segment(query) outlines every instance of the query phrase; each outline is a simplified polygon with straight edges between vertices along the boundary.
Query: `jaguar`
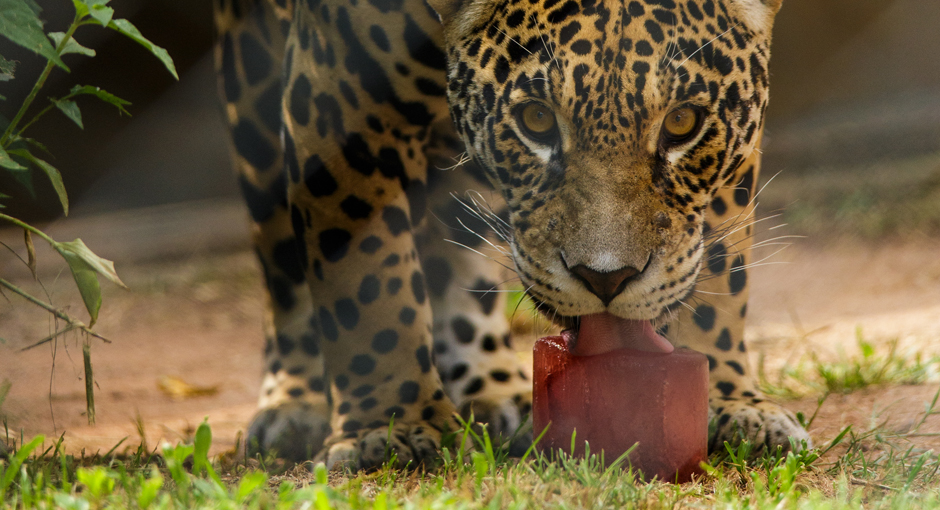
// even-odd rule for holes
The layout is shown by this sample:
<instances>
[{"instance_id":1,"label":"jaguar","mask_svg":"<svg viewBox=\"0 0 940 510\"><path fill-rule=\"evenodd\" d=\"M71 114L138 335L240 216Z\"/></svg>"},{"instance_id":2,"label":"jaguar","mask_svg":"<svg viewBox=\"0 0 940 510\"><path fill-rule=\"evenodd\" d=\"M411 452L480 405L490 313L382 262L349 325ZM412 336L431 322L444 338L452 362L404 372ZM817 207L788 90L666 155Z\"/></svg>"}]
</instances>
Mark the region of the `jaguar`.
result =
<instances>
[{"instance_id":1,"label":"jaguar","mask_svg":"<svg viewBox=\"0 0 940 510\"><path fill-rule=\"evenodd\" d=\"M216 0L218 85L230 131L239 185L250 213L254 246L263 271L267 300L265 362L259 409L248 430L248 449L296 460L316 458L335 468L368 469L381 465L392 451L399 466L420 465L437 457L447 435L471 415L517 452L531 443L531 373L514 350L506 310L506 284L521 286L543 316L576 333L583 317L603 314L616 320L651 320L670 345L690 347L708 356L711 418L710 449L743 439L768 447L810 444L808 434L789 411L764 398L748 366L744 334L763 120L767 105L772 24L783 0ZM519 279L507 282L506 267Z\"/></svg>"}]
</instances>

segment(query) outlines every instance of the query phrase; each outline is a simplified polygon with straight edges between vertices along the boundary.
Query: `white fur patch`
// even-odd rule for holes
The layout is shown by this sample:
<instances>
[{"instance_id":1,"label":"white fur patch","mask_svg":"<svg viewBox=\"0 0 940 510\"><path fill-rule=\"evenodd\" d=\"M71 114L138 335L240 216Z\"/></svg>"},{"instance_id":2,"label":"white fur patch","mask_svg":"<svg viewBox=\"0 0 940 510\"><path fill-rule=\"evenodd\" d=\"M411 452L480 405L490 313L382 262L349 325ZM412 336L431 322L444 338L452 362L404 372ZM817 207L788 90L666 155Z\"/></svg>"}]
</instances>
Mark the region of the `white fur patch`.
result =
<instances>
[{"instance_id":1,"label":"white fur patch","mask_svg":"<svg viewBox=\"0 0 940 510\"><path fill-rule=\"evenodd\" d=\"M734 0L739 6L739 12L741 19L746 23L747 27L760 32L770 32L775 11L761 0Z\"/></svg>"},{"instance_id":2,"label":"white fur patch","mask_svg":"<svg viewBox=\"0 0 940 510\"><path fill-rule=\"evenodd\" d=\"M599 272L611 272L622 268L624 265L618 257L613 252L607 251L602 251L594 254L588 265L589 268Z\"/></svg>"},{"instance_id":3,"label":"white fur patch","mask_svg":"<svg viewBox=\"0 0 940 510\"><path fill-rule=\"evenodd\" d=\"M552 149L544 146L534 144L529 146L533 153L537 155L543 164L547 165L550 163L552 156Z\"/></svg>"},{"instance_id":4,"label":"white fur patch","mask_svg":"<svg viewBox=\"0 0 940 510\"><path fill-rule=\"evenodd\" d=\"M675 166L680 159L685 156L687 150L674 150L668 152L667 156L668 162L669 160L670 165Z\"/></svg>"}]
</instances>

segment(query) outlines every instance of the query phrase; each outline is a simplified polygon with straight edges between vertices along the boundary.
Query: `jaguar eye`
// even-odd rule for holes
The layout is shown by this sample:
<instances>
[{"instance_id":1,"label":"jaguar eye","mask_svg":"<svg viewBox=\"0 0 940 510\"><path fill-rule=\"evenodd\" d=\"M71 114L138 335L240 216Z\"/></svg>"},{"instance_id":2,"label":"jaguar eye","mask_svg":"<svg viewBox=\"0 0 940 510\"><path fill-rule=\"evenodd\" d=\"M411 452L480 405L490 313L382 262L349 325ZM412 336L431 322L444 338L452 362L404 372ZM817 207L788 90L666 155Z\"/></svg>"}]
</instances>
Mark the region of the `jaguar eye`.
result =
<instances>
[{"instance_id":1,"label":"jaguar eye","mask_svg":"<svg viewBox=\"0 0 940 510\"><path fill-rule=\"evenodd\" d=\"M672 110L665 118L662 128L662 135L664 143L668 145L675 145L684 142L693 137L701 126L701 114L699 110L691 107L682 107Z\"/></svg>"},{"instance_id":2,"label":"jaguar eye","mask_svg":"<svg viewBox=\"0 0 940 510\"><path fill-rule=\"evenodd\" d=\"M557 131L557 123L556 118L552 110L547 106L541 103L532 102L525 105L517 112L517 121L527 136L540 143L550 143Z\"/></svg>"}]
</instances>

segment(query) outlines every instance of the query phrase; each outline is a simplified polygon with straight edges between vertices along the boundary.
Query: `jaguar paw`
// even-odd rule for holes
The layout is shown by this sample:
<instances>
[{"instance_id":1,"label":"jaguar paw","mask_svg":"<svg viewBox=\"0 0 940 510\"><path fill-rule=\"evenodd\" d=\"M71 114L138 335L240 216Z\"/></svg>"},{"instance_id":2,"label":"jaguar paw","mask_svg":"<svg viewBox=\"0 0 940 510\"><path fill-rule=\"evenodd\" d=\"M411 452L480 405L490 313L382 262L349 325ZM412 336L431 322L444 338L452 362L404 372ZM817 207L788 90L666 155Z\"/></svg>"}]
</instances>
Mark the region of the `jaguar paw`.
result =
<instances>
[{"instance_id":1,"label":"jaguar paw","mask_svg":"<svg viewBox=\"0 0 940 510\"><path fill-rule=\"evenodd\" d=\"M335 434L326 440L324 447L314 461L324 462L329 469L355 471L376 469L387 463L398 469L416 469L429 468L435 465L439 459L444 433L429 422L420 421L416 423L398 423L370 428L364 428L357 431Z\"/></svg>"},{"instance_id":2,"label":"jaguar paw","mask_svg":"<svg viewBox=\"0 0 940 510\"><path fill-rule=\"evenodd\" d=\"M326 405L318 406L303 402L291 402L260 410L253 419L247 434L246 449L249 456L272 454L277 457L297 462L312 459L322 448L325 440L330 434L329 411Z\"/></svg>"},{"instance_id":3,"label":"jaguar paw","mask_svg":"<svg viewBox=\"0 0 940 510\"><path fill-rule=\"evenodd\" d=\"M750 442L755 448L751 451L756 454L768 449L772 450L780 447L783 452L790 451L795 444L797 449L812 448L813 444L809 434L790 411L774 403L765 401L751 402L732 400L712 402L714 430L709 440L709 452L722 451L726 441L732 445L738 444L742 439Z\"/></svg>"}]
</instances>

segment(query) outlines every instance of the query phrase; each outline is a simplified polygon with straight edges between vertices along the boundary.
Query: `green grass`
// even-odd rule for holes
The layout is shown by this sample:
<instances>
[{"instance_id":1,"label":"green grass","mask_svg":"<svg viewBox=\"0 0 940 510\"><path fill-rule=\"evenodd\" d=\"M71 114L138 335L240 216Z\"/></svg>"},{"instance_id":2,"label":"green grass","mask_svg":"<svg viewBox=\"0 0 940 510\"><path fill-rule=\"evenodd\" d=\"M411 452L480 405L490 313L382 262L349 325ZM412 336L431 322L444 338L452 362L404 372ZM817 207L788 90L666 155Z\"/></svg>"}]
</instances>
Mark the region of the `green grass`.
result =
<instances>
[{"instance_id":1,"label":"green grass","mask_svg":"<svg viewBox=\"0 0 940 510\"><path fill-rule=\"evenodd\" d=\"M523 459L510 459L501 445L494 445L484 430L465 429L475 447L472 451L444 450L440 464L428 470L398 470L387 466L370 473L328 473L322 464L287 465L273 458L236 458L232 452L210 460L211 430L206 422L197 428L192 444L167 445L151 452L142 447L120 453L120 443L109 452L77 456L63 452L61 438L54 441L5 436L12 447L6 460L0 457L0 508L145 508L168 509L213 508L412 509L581 508L732 508L771 509L940 508L940 460L932 450L922 449L923 439L937 434L924 430L928 418L939 414L940 390L912 424L900 431L876 419L868 430L844 429L820 448L791 453L760 451L745 442L710 457L703 477L690 484L676 485L659 481L643 482L622 459L605 465L600 456L577 459L561 453L551 459L533 448ZM820 407L827 396L876 386L922 383L935 373L940 359L901 354L893 342L879 349L857 330L859 354L826 361L810 353L769 380L761 371L763 390L779 397L820 396Z\"/></svg>"},{"instance_id":2,"label":"green grass","mask_svg":"<svg viewBox=\"0 0 940 510\"><path fill-rule=\"evenodd\" d=\"M905 355L898 351L896 339L884 343L884 348L876 348L875 343L865 339L861 328L856 328L856 341L861 356L848 356L843 352L835 361L822 359L814 352L809 352L793 363L789 363L772 379L765 373L763 359L758 362L758 375L762 391L772 396L786 398L798 398L810 395L846 394L869 387L891 385L923 384L940 369L940 357L925 358L919 354Z\"/></svg>"},{"instance_id":3,"label":"green grass","mask_svg":"<svg viewBox=\"0 0 940 510\"><path fill-rule=\"evenodd\" d=\"M878 429L857 434L847 428L823 448L795 453L765 452L755 457L747 442L710 458L705 475L696 482L678 485L656 481L642 483L621 459L605 466L598 456L578 460L561 453L551 460L534 449L524 460L509 459L501 447L492 444L486 434L473 436L474 451L446 451L439 465L428 471L405 471L385 467L366 474L329 473L321 463L286 466L261 459L213 461L206 456L211 440L211 430L205 422L197 430L194 443L163 447L160 455L140 449L125 456L114 451L83 458L63 453L60 440L46 447L40 437L14 447L9 458L0 462L0 508L258 508L372 509L519 508L767 508L833 509L852 508L940 508L940 463L934 454L903 446L903 438ZM924 418L934 413L932 405L925 412Z\"/></svg>"}]
</instances>

